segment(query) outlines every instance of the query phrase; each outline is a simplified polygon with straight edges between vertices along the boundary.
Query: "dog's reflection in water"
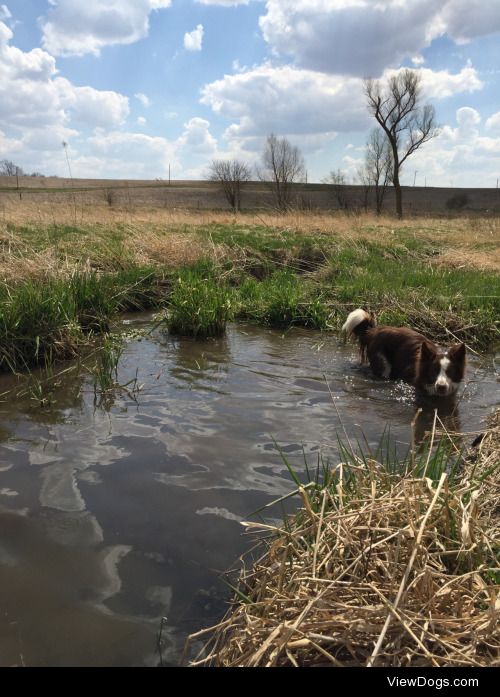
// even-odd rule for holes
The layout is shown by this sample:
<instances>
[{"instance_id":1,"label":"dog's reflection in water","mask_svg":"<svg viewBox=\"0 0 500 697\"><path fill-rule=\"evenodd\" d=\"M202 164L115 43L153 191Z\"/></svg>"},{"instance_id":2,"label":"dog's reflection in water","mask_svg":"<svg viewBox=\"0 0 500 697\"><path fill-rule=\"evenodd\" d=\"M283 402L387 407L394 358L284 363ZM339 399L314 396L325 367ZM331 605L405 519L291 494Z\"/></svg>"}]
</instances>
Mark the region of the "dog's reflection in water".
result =
<instances>
[{"instance_id":1,"label":"dog's reflection in water","mask_svg":"<svg viewBox=\"0 0 500 697\"><path fill-rule=\"evenodd\" d=\"M441 435L445 430L450 436L461 433L461 423L459 409L455 394L445 398L441 397L430 397L417 392L415 401L416 411L415 417L413 421L413 438L416 445L423 445L431 437L434 430Z\"/></svg>"}]
</instances>

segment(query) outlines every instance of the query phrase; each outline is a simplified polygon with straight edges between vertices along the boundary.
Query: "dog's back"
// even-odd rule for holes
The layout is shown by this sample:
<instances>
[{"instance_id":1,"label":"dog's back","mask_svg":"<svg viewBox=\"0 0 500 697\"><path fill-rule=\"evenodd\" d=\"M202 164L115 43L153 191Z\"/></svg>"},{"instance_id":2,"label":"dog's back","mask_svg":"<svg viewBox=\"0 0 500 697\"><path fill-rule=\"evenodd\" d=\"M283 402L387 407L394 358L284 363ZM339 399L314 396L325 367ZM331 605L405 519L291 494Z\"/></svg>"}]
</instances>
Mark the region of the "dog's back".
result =
<instances>
[{"instance_id":1,"label":"dog's back","mask_svg":"<svg viewBox=\"0 0 500 697\"><path fill-rule=\"evenodd\" d=\"M387 326L378 326L369 329L363 334L360 340L361 345L365 347L365 355L368 360L375 375L396 380L400 379L412 384L416 381L417 367L422 344L426 340L424 336L409 328L398 328Z\"/></svg>"}]
</instances>

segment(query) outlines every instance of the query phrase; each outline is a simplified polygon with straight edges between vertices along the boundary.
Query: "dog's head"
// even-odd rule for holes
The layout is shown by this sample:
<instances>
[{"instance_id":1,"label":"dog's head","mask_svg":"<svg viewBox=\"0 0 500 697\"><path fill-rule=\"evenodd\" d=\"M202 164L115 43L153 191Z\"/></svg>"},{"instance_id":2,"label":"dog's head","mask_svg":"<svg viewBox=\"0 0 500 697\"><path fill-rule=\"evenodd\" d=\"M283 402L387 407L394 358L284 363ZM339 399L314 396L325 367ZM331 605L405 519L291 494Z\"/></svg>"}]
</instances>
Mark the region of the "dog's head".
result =
<instances>
[{"instance_id":1,"label":"dog's head","mask_svg":"<svg viewBox=\"0 0 500 697\"><path fill-rule=\"evenodd\" d=\"M438 349L427 341L422 344L418 366L417 384L429 395L436 396L448 396L454 394L465 374L466 348L464 344L455 345L444 351Z\"/></svg>"}]
</instances>

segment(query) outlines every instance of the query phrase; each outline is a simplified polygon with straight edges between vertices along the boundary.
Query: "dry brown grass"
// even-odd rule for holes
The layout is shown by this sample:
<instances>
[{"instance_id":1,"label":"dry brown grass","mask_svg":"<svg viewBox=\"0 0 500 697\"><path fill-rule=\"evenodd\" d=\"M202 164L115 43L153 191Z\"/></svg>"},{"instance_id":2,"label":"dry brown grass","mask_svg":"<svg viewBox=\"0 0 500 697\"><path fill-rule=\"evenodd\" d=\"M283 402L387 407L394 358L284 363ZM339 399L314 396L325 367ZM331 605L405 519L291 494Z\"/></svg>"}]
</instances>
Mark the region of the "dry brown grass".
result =
<instances>
[{"instance_id":1,"label":"dry brown grass","mask_svg":"<svg viewBox=\"0 0 500 697\"><path fill-rule=\"evenodd\" d=\"M27 278L67 277L76 271L116 271L130 264L142 266L157 266L168 268L194 263L202 258L216 261L228 255L226 248L206 241L191 230L184 232L157 225L128 224L121 227L125 243L119 244L107 239L106 226L100 223L97 227L87 223L79 228L86 234L54 242L43 240L43 226L37 226L37 232L41 231L42 239L38 236L36 243L28 237L9 230L7 225L0 223L0 278L5 281L17 281Z\"/></svg>"},{"instance_id":2,"label":"dry brown grass","mask_svg":"<svg viewBox=\"0 0 500 697\"><path fill-rule=\"evenodd\" d=\"M500 570L498 562L500 539L499 493L500 483L500 414L498 410L477 452L454 484L445 472L438 481L406 475L389 475L375 462L349 469L350 480L342 464L338 466L336 484L313 495L301 490L304 508L287 530L269 529L264 553L251 568L242 570L239 587L248 602L238 601L219 625L190 637L198 640L208 632L210 639L191 665L234 666L492 666L500 664Z\"/></svg>"},{"instance_id":3,"label":"dry brown grass","mask_svg":"<svg viewBox=\"0 0 500 697\"><path fill-rule=\"evenodd\" d=\"M48 201L5 201L0 207L0 221L18 224L77 224L144 223L174 226L185 225L191 226L206 225L213 223L222 224L263 225L277 229L292 229L308 233L337 234L343 236L387 236L389 240L396 229L404 228L410 233L448 244L452 243L460 248L484 243L494 245L500 243L500 219L493 217L468 216L449 218L422 216L409 218L399 221L391 216L378 216L363 213L348 215L341 213L297 211L292 211L284 215L265 210L235 214L229 211L206 210L191 210L184 208L132 207L111 207L105 204L72 203L70 199L61 204Z\"/></svg>"},{"instance_id":4,"label":"dry brown grass","mask_svg":"<svg viewBox=\"0 0 500 697\"><path fill-rule=\"evenodd\" d=\"M111 207L105 204L89 204L68 199L64 202L6 200L0 208L0 234L3 250L11 243L5 240L7 224L35 226L42 230L54 225L66 225L90 228L94 226L110 229L121 227L130 235L130 245L134 255L145 262L161 263L170 260L172 264L192 262L207 252L206 242L186 233L211 225L231 226L236 224L250 228L256 226L272 228L277 231L295 231L303 234L324 237L347 244L365 240L393 245L399 231L423 241L428 241L443 251L431 263L442 266L468 268L495 271L500 269L500 220L492 217L435 218L427 217L409 218L400 222L391 217L377 217L372 214L345 215L341 213L319 213L296 211L283 215L268 211L259 211L235 215L231 212L174 208L134 207ZM222 250L209 249L209 253L219 254ZM29 249L25 248L23 256L29 256ZM50 261L50 252L46 260Z\"/></svg>"},{"instance_id":5,"label":"dry brown grass","mask_svg":"<svg viewBox=\"0 0 500 697\"><path fill-rule=\"evenodd\" d=\"M497 248L486 251L465 248L459 249L448 249L432 260L433 266L442 266L457 269L468 269L472 268L484 271L496 271L500 270L500 244Z\"/></svg>"}]
</instances>

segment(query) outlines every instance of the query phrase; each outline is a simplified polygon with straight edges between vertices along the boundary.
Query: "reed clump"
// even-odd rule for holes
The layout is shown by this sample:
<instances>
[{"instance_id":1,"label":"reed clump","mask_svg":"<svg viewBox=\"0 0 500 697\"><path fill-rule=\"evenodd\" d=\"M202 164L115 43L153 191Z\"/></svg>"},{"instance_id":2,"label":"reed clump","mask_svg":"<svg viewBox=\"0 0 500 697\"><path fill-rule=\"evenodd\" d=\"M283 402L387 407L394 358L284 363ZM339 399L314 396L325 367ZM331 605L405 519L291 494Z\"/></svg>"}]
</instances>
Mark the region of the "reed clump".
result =
<instances>
[{"instance_id":1,"label":"reed clump","mask_svg":"<svg viewBox=\"0 0 500 697\"><path fill-rule=\"evenodd\" d=\"M311 287L289 269L283 269L272 272L267 278L260 281L250 277L243 281L238 290L239 307L238 318L277 328L287 328L293 325L325 330L329 327L329 309L323 301L316 287Z\"/></svg>"},{"instance_id":2,"label":"reed clump","mask_svg":"<svg viewBox=\"0 0 500 697\"><path fill-rule=\"evenodd\" d=\"M222 280L218 278L211 267L195 268L181 270L173 283L172 289L167 301L167 308L165 322L169 332L175 335L204 338L222 335L225 331L227 322L234 318L234 308L233 297L230 289Z\"/></svg>"},{"instance_id":3,"label":"reed clump","mask_svg":"<svg viewBox=\"0 0 500 697\"><path fill-rule=\"evenodd\" d=\"M233 606L220 624L189 638L211 637L191 665L232 666L381 666L388 667L449 666L491 666L500 665L500 511L498 506L500 477L500 413L498 409L481 444L454 477L446 466L433 471L431 451L425 456L430 466L426 476L416 476L411 466L398 475L370 458L352 457L332 470L321 487L314 482L298 489L304 506L283 528L245 523L249 529L263 531L263 554L248 568L243 565Z\"/></svg>"},{"instance_id":4,"label":"reed clump","mask_svg":"<svg viewBox=\"0 0 500 697\"><path fill-rule=\"evenodd\" d=\"M14 372L49 363L53 361L76 357L95 335L108 332L111 319L118 311L155 306L155 300L160 294L158 278L152 276L148 269L141 268L109 274L99 274L94 271L74 271L69 277L54 275L46 278L30 277L16 283L0 285L0 372Z\"/></svg>"}]
</instances>

